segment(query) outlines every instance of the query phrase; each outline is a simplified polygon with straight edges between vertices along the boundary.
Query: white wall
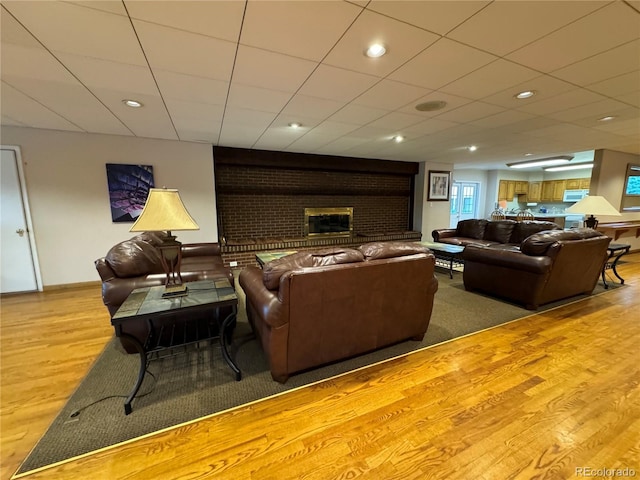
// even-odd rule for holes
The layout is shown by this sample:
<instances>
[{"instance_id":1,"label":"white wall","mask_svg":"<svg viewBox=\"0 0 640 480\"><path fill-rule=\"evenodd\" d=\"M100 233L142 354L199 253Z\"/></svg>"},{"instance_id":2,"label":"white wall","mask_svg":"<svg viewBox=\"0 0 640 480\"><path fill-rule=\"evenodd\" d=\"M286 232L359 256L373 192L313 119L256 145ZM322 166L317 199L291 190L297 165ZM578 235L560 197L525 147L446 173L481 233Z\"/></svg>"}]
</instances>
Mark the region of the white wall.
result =
<instances>
[{"instance_id":1,"label":"white wall","mask_svg":"<svg viewBox=\"0 0 640 480\"><path fill-rule=\"evenodd\" d=\"M616 209L620 209L628 163L640 165L640 155L636 155L608 150L596 150L594 158L594 168L590 188L590 194L605 197ZM621 212L622 216L597 216L599 223L608 223L626 221L640 221L640 212ZM635 229L624 233L614 242L630 244L632 250L640 250L640 238L635 237ZM606 233L610 235L611 231Z\"/></svg>"},{"instance_id":2,"label":"white wall","mask_svg":"<svg viewBox=\"0 0 640 480\"><path fill-rule=\"evenodd\" d=\"M21 150L36 243L44 286L100 280L93 262L105 254L115 244L134 235L128 231L132 223L113 223L111 219L105 163L142 164L153 166L155 185L178 189L187 208L200 227L200 231L176 232L179 240L185 242L218 241L216 214L212 145L121 136L69 132L12 127L2 127L0 142L7 146L19 146Z\"/></svg>"},{"instance_id":3,"label":"white wall","mask_svg":"<svg viewBox=\"0 0 640 480\"><path fill-rule=\"evenodd\" d=\"M432 230L437 229L448 228L450 220L450 205L449 201L427 201L428 193L428 170L443 171L452 171L452 166L448 164L433 163L421 162L419 166L419 173L416 177L415 189L414 223L414 229L422 231L422 241L433 241L431 234ZM415 220L417 218L419 222Z\"/></svg>"}]
</instances>

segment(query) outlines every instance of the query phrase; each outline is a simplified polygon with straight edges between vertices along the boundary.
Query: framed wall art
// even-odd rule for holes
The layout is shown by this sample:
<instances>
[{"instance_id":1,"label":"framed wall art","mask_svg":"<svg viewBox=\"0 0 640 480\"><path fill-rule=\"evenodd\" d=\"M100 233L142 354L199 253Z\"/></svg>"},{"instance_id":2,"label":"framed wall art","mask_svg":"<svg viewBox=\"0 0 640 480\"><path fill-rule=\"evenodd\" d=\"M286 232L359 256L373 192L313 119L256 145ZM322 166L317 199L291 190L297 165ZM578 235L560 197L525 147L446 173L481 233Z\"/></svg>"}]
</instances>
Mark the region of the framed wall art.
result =
<instances>
[{"instance_id":1,"label":"framed wall art","mask_svg":"<svg viewBox=\"0 0 640 480\"><path fill-rule=\"evenodd\" d=\"M134 222L141 213L146 201L150 188L154 188L153 167L148 165L106 164L107 177L111 212L113 222Z\"/></svg>"},{"instance_id":2,"label":"framed wall art","mask_svg":"<svg viewBox=\"0 0 640 480\"><path fill-rule=\"evenodd\" d=\"M448 201L450 194L450 186L451 172L447 171L436 171L428 170L428 190L427 201Z\"/></svg>"}]
</instances>

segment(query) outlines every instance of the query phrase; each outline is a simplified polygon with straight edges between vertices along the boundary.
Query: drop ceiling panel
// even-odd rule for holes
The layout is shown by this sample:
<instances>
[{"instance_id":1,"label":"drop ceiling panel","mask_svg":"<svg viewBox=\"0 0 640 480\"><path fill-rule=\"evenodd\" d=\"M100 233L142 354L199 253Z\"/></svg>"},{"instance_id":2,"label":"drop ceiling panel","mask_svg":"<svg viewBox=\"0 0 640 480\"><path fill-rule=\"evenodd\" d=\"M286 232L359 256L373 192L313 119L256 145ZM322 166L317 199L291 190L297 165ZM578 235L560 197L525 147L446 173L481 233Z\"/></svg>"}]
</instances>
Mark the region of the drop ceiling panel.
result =
<instances>
[{"instance_id":1,"label":"drop ceiling panel","mask_svg":"<svg viewBox=\"0 0 640 480\"><path fill-rule=\"evenodd\" d=\"M438 34L443 35L474 15L491 2L485 1L431 1L427 2L407 1L389 1L373 0L366 8L378 12Z\"/></svg>"},{"instance_id":2,"label":"drop ceiling panel","mask_svg":"<svg viewBox=\"0 0 640 480\"><path fill-rule=\"evenodd\" d=\"M438 120L452 121L461 123L468 122L492 115L494 115L505 110L500 107L482 102L473 102L437 116Z\"/></svg>"},{"instance_id":3,"label":"drop ceiling panel","mask_svg":"<svg viewBox=\"0 0 640 480\"><path fill-rule=\"evenodd\" d=\"M65 119L34 99L25 95L11 86L3 82L0 89L3 120L5 115L24 125L27 125L33 128L40 128L57 130L78 131L82 131L82 129Z\"/></svg>"},{"instance_id":4,"label":"drop ceiling panel","mask_svg":"<svg viewBox=\"0 0 640 480\"><path fill-rule=\"evenodd\" d=\"M548 99L562 93L568 92L576 88L575 86L562 80L557 79L549 75L543 75L510 87L496 94L485 97L482 101L507 108L517 108ZM536 96L526 99L516 99L515 96L518 92L533 90L536 92Z\"/></svg>"},{"instance_id":5,"label":"drop ceiling panel","mask_svg":"<svg viewBox=\"0 0 640 480\"><path fill-rule=\"evenodd\" d=\"M377 77L325 65L320 65L300 89L299 93L310 96L346 102L350 101L379 81Z\"/></svg>"},{"instance_id":6,"label":"drop ceiling panel","mask_svg":"<svg viewBox=\"0 0 640 480\"><path fill-rule=\"evenodd\" d=\"M163 1L157 2L133 1L125 0L125 4L131 17L137 19L186 31L229 41L236 42L239 38L244 10L244 2L234 1Z\"/></svg>"},{"instance_id":7,"label":"drop ceiling panel","mask_svg":"<svg viewBox=\"0 0 640 480\"><path fill-rule=\"evenodd\" d=\"M315 126L311 132L315 135L321 135L331 137L333 137L332 140L340 136L345 135L357 129L358 127L357 125L332 121L323 121L323 122Z\"/></svg>"},{"instance_id":8,"label":"drop ceiling panel","mask_svg":"<svg viewBox=\"0 0 640 480\"><path fill-rule=\"evenodd\" d=\"M574 84L584 86L634 71L640 70L640 40L636 40L612 49L600 54L558 70L553 72L553 76L566 80ZM635 59L635 61L630 61L630 59Z\"/></svg>"},{"instance_id":9,"label":"drop ceiling panel","mask_svg":"<svg viewBox=\"0 0 640 480\"><path fill-rule=\"evenodd\" d=\"M588 85L587 89L592 90L607 96L615 98L625 95L628 93L636 92L640 90L640 69L636 70L636 71L608 79L603 81Z\"/></svg>"},{"instance_id":10,"label":"drop ceiling panel","mask_svg":"<svg viewBox=\"0 0 640 480\"><path fill-rule=\"evenodd\" d=\"M136 94L154 95L158 96L158 90L152 75L147 67L120 63L112 61L61 53L56 56L68 70L72 72L79 81L88 88L99 88L122 92L121 99L128 98L134 98Z\"/></svg>"},{"instance_id":11,"label":"drop ceiling panel","mask_svg":"<svg viewBox=\"0 0 640 480\"><path fill-rule=\"evenodd\" d=\"M513 110L508 110L481 119L470 122L474 125L485 128L496 128L522 121L534 118L534 115L519 111Z\"/></svg>"},{"instance_id":12,"label":"drop ceiling panel","mask_svg":"<svg viewBox=\"0 0 640 480\"><path fill-rule=\"evenodd\" d=\"M450 40L443 38L391 74L389 78L397 81L435 90L497 59L497 57Z\"/></svg>"},{"instance_id":13,"label":"drop ceiling panel","mask_svg":"<svg viewBox=\"0 0 640 480\"><path fill-rule=\"evenodd\" d=\"M17 22L13 16L1 8L0 9L0 37L2 41L2 47L3 53L6 46L9 45L19 45L24 47L39 48L37 49L43 48L41 44L21 25Z\"/></svg>"},{"instance_id":14,"label":"drop ceiling panel","mask_svg":"<svg viewBox=\"0 0 640 480\"><path fill-rule=\"evenodd\" d=\"M303 153L311 150L315 150L335 140L336 137L329 135L315 134L311 132L299 138L286 148L285 151L299 152Z\"/></svg>"},{"instance_id":15,"label":"drop ceiling panel","mask_svg":"<svg viewBox=\"0 0 640 480\"><path fill-rule=\"evenodd\" d=\"M361 105L349 104L330 117L330 121L351 124L364 125L381 117L389 112L386 110L362 106Z\"/></svg>"},{"instance_id":16,"label":"drop ceiling panel","mask_svg":"<svg viewBox=\"0 0 640 480\"><path fill-rule=\"evenodd\" d=\"M400 112L392 112L370 123L369 126L381 128L385 129L388 133L400 133L404 128L423 122L423 117Z\"/></svg>"},{"instance_id":17,"label":"drop ceiling panel","mask_svg":"<svg viewBox=\"0 0 640 480\"><path fill-rule=\"evenodd\" d=\"M551 72L623 44L637 39L640 31L640 20L638 15L631 12L628 6L621 2L612 2L607 6L591 14L552 33L547 36L512 53L507 58L516 62L544 72ZM603 25L609 25L613 28L603 28Z\"/></svg>"},{"instance_id":18,"label":"drop ceiling panel","mask_svg":"<svg viewBox=\"0 0 640 480\"><path fill-rule=\"evenodd\" d=\"M572 90L547 99L528 104L523 104L517 109L522 111L538 115L546 115L563 110L578 107L589 103L593 103L603 99L602 95L583 89L578 90Z\"/></svg>"},{"instance_id":19,"label":"drop ceiling panel","mask_svg":"<svg viewBox=\"0 0 640 480\"><path fill-rule=\"evenodd\" d=\"M439 36L409 25L370 11L364 11L322 62L325 64L382 77L386 76L433 43L438 40ZM374 43L379 43L386 46L388 53L378 58L369 58L364 53L367 47Z\"/></svg>"},{"instance_id":20,"label":"drop ceiling panel","mask_svg":"<svg viewBox=\"0 0 640 480\"><path fill-rule=\"evenodd\" d=\"M452 122L436 119L429 119L423 121L419 123L406 128L405 131L409 134L431 135L460 125L458 123Z\"/></svg>"},{"instance_id":21,"label":"drop ceiling panel","mask_svg":"<svg viewBox=\"0 0 640 480\"><path fill-rule=\"evenodd\" d=\"M555 0L551 2L529 1L503 1L493 2L447 35L448 37L483 50L502 56L526 45L607 4L609 2L589 1L561 1ZM504 38L510 39L507 43Z\"/></svg>"},{"instance_id":22,"label":"drop ceiling panel","mask_svg":"<svg viewBox=\"0 0 640 480\"><path fill-rule=\"evenodd\" d=\"M324 2L292 1L266 2L262 1L248 1L240 43L310 60L319 61L331 50L337 41L362 11L361 7L345 2L328 1Z\"/></svg>"},{"instance_id":23,"label":"drop ceiling panel","mask_svg":"<svg viewBox=\"0 0 640 480\"><path fill-rule=\"evenodd\" d=\"M109 13L115 14L127 17L127 12L124 6L124 2L109 0L87 0L85 1L77 1L67 2L69 3L86 8L96 9L104 12Z\"/></svg>"},{"instance_id":24,"label":"drop ceiling panel","mask_svg":"<svg viewBox=\"0 0 640 480\"><path fill-rule=\"evenodd\" d=\"M99 88L94 88L93 93L106 107L114 115L136 136L154 138L178 139L162 99L156 95L148 95L138 94L136 99L142 102L144 106L143 108L132 108L125 105L122 101L122 97L121 92ZM81 125L90 125L86 120Z\"/></svg>"},{"instance_id":25,"label":"drop ceiling panel","mask_svg":"<svg viewBox=\"0 0 640 480\"><path fill-rule=\"evenodd\" d=\"M307 117L317 120L323 120L327 118L337 111L343 106L343 102L307 96L299 94L293 97L282 111L282 113L291 116L293 119Z\"/></svg>"},{"instance_id":26,"label":"drop ceiling panel","mask_svg":"<svg viewBox=\"0 0 640 480\"><path fill-rule=\"evenodd\" d=\"M57 83L65 83L73 85L77 85L78 81L59 61L43 48L32 48L15 45L3 45L0 58L2 69L2 77L7 78L11 77L18 78L35 78L45 81Z\"/></svg>"},{"instance_id":27,"label":"drop ceiling panel","mask_svg":"<svg viewBox=\"0 0 640 480\"><path fill-rule=\"evenodd\" d=\"M233 107L227 107L225 111L225 115L223 123L223 127L227 125L243 125L260 128L264 131L273 121L276 117L276 114L268 112L264 112L248 109Z\"/></svg>"},{"instance_id":28,"label":"drop ceiling panel","mask_svg":"<svg viewBox=\"0 0 640 480\"><path fill-rule=\"evenodd\" d=\"M527 81L539 76L538 72L505 60L499 59L441 88L443 92L474 99L480 99L504 90L515 84L519 84Z\"/></svg>"},{"instance_id":29,"label":"drop ceiling panel","mask_svg":"<svg viewBox=\"0 0 640 480\"><path fill-rule=\"evenodd\" d=\"M211 105L224 105L226 101L229 87L229 83L225 81L183 74L157 69L154 72L155 78L162 93L163 98L168 99L181 100L193 102L199 102Z\"/></svg>"},{"instance_id":30,"label":"drop ceiling panel","mask_svg":"<svg viewBox=\"0 0 640 480\"><path fill-rule=\"evenodd\" d=\"M152 69L160 69L189 75L198 76L220 80L229 81L231 75L236 48L234 43L184 31L140 21L134 20L134 25L142 46Z\"/></svg>"},{"instance_id":31,"label":"drop ceiling panel","mask_svg":"<svg viewBox=\"0 0 640 480\"><path fill-rule=\"evenodd\" d=\"M296 92L318 65L311 61L271 52L261 49L243 46L239 46L233 74L233 82L244 85L257 87L284 92Z\"/></svg>"},{"instance_id":32,"label":"drop ceiling panel","mask_svg":"<svg viewBox=\"0 0 640 480\"><path fill-rule=\"evenodd\" d=\"M596 124L599 119L608 115L616 115L617 112L625 110L629 108L627 105L612 99L604 99L600 101L548 114L548 117L562 121L571 122L584 119L592 119L592 124Z\"/></svg>"},{"instance_id":33,"label":"drop ceiling panel","mask_svg":"<svg viewBox=\"0 0 640 480\"><path fill-rule=\"evenodd\" d=\"M55 52L61 52L106 59L118 62L139 65L146 65L143 54L128 18L64 2L38 2L35 6L28 2L3 2L3 6L19 18L21 23L41 42L47 45L48 49Z\"/></svg>"},{"instance_id":34,"label":"drop ceiling panel","mask_svg":"<svg viewBox=\"0 0 640 480\"><path fill-rule=\"evenodd\" d=\"M103 104L82 85L72 85L64 83L54 84L36 79L22 78L16 87L22 92L58 114L70 122L89 132L96 132L114 134L130 135L131 133Z\"/></svg>"},{"instance_id":35,"label":"drop ceiling panel","mask_svg":"<svg viewBox=\"0 0 640 480\"><path fill-rule=\"evenodd\" d=\"M291 98L292 95L289 93L261 88L242 85L236 82L231 85L227 102L227 106L276 113L280 112Z\"/></svg>"},{"instance_id":36,"label":"drop ceiling panel","mask_svg":"<svg viewBox=\"0 0 640 480\"><path fill-rule=\"evenodd\" d=\"M352 103L360 105L389 110L394 110L399 109L408 104L417 105L417 100L431 93L430 90L389 80L382 80L356 98Z\"/></svg>"}]
</instances>

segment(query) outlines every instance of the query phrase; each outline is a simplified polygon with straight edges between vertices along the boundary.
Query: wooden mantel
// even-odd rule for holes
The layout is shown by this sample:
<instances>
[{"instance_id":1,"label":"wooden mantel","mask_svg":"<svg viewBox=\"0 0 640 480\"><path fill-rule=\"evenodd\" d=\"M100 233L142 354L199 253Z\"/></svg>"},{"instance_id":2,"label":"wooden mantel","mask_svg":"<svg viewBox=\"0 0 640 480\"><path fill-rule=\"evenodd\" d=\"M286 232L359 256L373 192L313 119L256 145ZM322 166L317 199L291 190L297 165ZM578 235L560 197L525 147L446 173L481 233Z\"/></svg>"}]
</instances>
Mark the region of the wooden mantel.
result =
<instances>
[{"instance_id":1,"label":"wooden mantel","mask_svg":"<svg viewBox=\"0 0 640 480\"><path fill-rule=\"evenodd\" d=\"M619 237L626 232L635 230L635 236L637 239L640 235L640 220L634 221L619 222L609 223L603 223L597 225L596 230L600 231L607 234L612 231L614 240L618 240Z\"/></svg>"}]
</instances>

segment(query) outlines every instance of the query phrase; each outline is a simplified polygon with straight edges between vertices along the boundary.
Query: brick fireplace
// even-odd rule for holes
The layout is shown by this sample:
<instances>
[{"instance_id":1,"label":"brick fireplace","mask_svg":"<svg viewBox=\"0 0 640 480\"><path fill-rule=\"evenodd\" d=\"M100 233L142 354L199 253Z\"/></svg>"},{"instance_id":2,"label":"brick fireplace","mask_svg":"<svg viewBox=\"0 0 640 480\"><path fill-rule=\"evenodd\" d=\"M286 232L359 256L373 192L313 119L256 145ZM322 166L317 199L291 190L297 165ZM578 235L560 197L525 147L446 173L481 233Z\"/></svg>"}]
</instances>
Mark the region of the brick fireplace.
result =
<instances>
[{"instance_id":1,"label":"brick fireplace","mask_svg":"<svg viewBox=\"0 0 640 480\"><path fill-rule=\"evenodd\" d=\"M218 213L218 227L225 263L236 260L240 266L255 264L255 251L265 250L314 248L331 245L357 245L376 239L420 239L419 232L412 232L414 178L419 166L412 162L401 162L240 149L214 146L215 177ZM352 207L352 236L308 236L305 232L305 209L332 209Z\"/></svg>"}]
</instances>

